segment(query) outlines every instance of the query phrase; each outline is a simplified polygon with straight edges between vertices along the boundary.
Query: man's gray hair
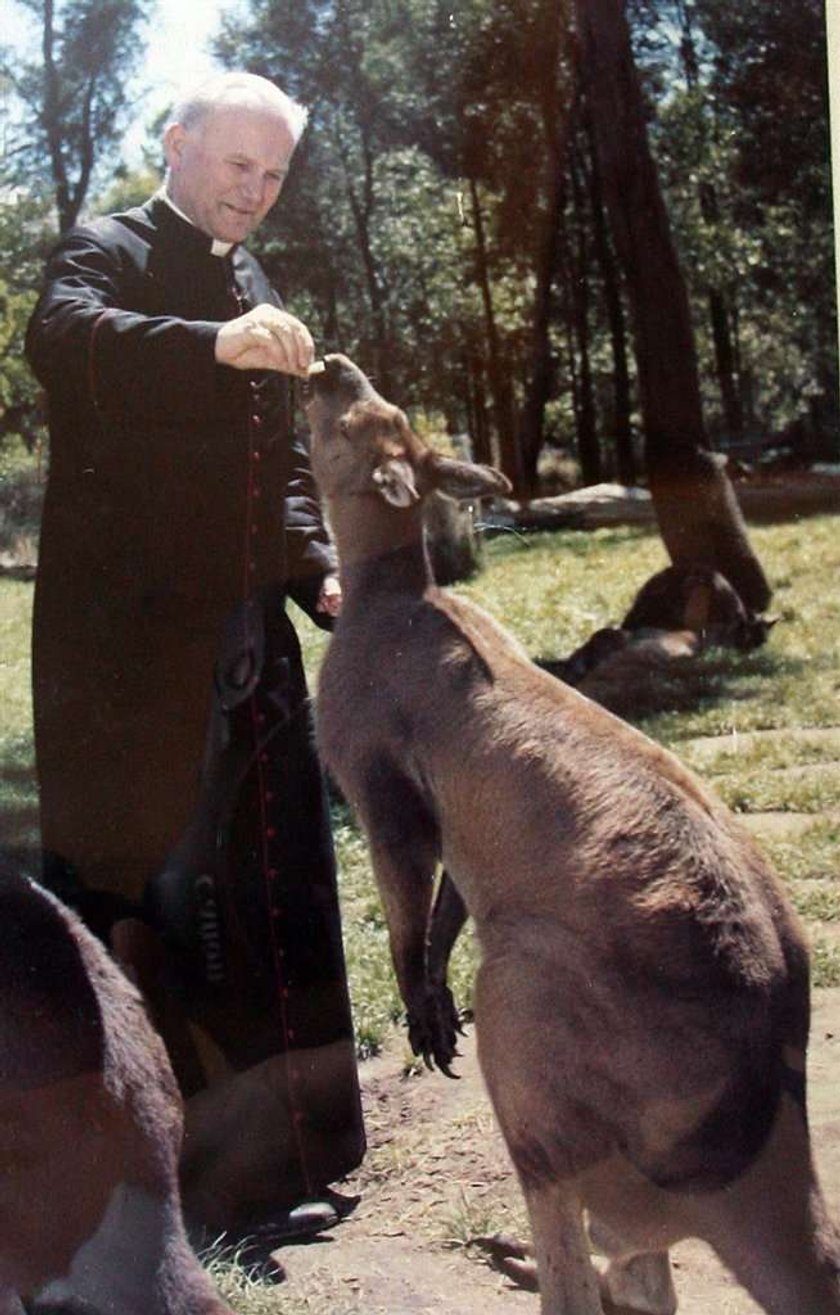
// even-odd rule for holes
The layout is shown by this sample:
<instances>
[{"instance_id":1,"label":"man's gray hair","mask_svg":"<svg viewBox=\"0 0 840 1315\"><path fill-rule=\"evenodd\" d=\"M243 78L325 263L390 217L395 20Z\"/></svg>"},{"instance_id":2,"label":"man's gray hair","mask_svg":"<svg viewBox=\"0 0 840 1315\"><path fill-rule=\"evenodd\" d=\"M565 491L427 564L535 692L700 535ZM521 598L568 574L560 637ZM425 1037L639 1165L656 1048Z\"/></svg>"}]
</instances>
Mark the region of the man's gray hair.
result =
<instances>
[{"instance_id":1,"label":"man's gray hair","mask_svg":"<svg viewBox=\"0 0 840 1315\"><path fill-rule=\"evenodd\" d=\"M268 79L247 72L237 71L213 75L186 93L175 105L169 119L169 124L176 123L187 129L193 128L211 113L226 106L235 106L275 114L284 121L296 145L300 139L308 119L308 111Z\"/></svg>"}]
</instances>

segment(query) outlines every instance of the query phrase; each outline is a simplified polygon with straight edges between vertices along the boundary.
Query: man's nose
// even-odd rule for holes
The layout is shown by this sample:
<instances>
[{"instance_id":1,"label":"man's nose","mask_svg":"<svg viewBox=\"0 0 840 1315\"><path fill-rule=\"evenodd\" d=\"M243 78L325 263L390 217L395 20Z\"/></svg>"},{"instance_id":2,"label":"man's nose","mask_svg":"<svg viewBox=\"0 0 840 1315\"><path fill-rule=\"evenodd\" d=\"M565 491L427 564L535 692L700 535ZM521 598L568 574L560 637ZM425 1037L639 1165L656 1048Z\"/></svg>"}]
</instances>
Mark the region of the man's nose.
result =
<instances>
[{"instance_id":1,"label":"man's nose","mask_svg":"<svg viewBox=\"0 0 840 1315\"><path fill-rule=\"evenodd\" d=\"M254 206L258 206L262 201L264 196L265 184L263 179L256 174L249 174L242 179L240 190L244 199Z\"/></svg>"}]
</instances>

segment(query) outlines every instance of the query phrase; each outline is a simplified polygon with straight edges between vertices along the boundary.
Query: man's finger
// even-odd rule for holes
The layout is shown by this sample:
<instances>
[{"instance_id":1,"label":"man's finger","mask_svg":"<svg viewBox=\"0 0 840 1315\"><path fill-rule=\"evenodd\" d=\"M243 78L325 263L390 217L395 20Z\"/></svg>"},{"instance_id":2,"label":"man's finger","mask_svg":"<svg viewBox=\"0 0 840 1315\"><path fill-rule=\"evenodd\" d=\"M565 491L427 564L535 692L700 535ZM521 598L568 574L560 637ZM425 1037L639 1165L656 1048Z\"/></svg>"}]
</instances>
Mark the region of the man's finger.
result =
<instances>
[{"instance_id":1,"label":"man's finger","mask_svg":"<svg viewBox=\"0 0 840 1315\"><path fill-rule=\"evenodd\" d=\"M258 337L262 339L271 341L274 336L271 332L265 325L252 321L248 326L249 333L254 337Z\"/></svg>"},{"instance_id":2,"label":"man's finger","mask_svg":"<svg viewBox=\"0 0 840 1315\"><path fill-rule=\"evenodd\" d=\"M284 317L283 320L274 321L269 326L273 335L283 350L289 367L294 373L305 375L315 354L314 343L309 332L303 324L290 317Z\"/></svg>"}]
</instances>

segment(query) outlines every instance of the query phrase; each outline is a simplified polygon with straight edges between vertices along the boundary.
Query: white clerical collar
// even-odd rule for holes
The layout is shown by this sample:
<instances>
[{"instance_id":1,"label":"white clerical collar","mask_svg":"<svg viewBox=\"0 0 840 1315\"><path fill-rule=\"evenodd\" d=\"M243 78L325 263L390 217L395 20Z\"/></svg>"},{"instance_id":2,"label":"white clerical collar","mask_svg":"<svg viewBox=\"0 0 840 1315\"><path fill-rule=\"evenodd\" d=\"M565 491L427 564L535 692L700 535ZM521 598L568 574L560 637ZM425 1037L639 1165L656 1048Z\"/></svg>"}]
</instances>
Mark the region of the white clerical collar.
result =
<instances>
[{"instance_id":1,"label":"white clerical collar","mask_svg":"<svg viewBox=\"0 0 840 1315\"><path fill-rule=\"evenodd\" d=\"M194 223L174 202L169 195L165 188L161 188L159 195L177 215L188 223L193 227L197 227ZM223 257L227 255L233 247L234 243L212 238L211 254L218 257Z\"/></svg>"}]
</instances>

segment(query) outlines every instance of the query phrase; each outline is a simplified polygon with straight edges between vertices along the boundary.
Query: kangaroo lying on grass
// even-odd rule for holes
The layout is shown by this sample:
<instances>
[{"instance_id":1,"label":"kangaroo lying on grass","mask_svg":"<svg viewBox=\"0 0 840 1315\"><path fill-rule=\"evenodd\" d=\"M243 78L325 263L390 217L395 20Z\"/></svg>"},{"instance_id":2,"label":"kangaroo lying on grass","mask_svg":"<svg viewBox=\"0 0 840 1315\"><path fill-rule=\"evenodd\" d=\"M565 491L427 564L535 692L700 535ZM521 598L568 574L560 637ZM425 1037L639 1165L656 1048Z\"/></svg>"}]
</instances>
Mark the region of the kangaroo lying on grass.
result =
<instances>
[{"instance_id":1,"label":"kangaroo lying on grass","mask_svg":"<svg viewBox=\"0 0 840 1315\"><path fill-rule=\"evenodd\" d=\"M4 865L0 869L0 1315L23 1315L23 1300L32 1315L233 1315L217 1296L185 1238L178 1189L178 1159L181 1135L181 1102L162 1044L149 1025L139 995L80 921L51 895Z\"/></svg>"},{"instance_id":2,"label":"kangaroo lying on grass","mask_svg":"<svg viewBox=\"0 0 840 1315\"><path fill-rule=\"evenodd\" d=\"M427 974L426 948L434 870L442 858L474 920L482 956L474 1002L479 1058L491 1100L524 1191L532 1223L543 1315L599 1315L604 1310L584 1228L583 1209L589 1209L591 1237L612 1257L602 1281L608 1309L669 1315L677 1309L666 1248L686 1235L706 1239L766 1311L779 1315L839 1315L840 1240L825 1212L811 1157L803 1095L809 1012L808 957L801 932L773 873L729 812L670 754L538 668L487 614L433 586L421 536L422 499L433 488L468 498L502 492L507 481L492 470L449 459L427 448L349 360L332 355L310 381L312 460L339 546L345 602L322 672L317 710L323 756L366 827L414 1049L445 1069L453 1059L455 1038L450 998Z\"/></svg>"}]
</instances>

